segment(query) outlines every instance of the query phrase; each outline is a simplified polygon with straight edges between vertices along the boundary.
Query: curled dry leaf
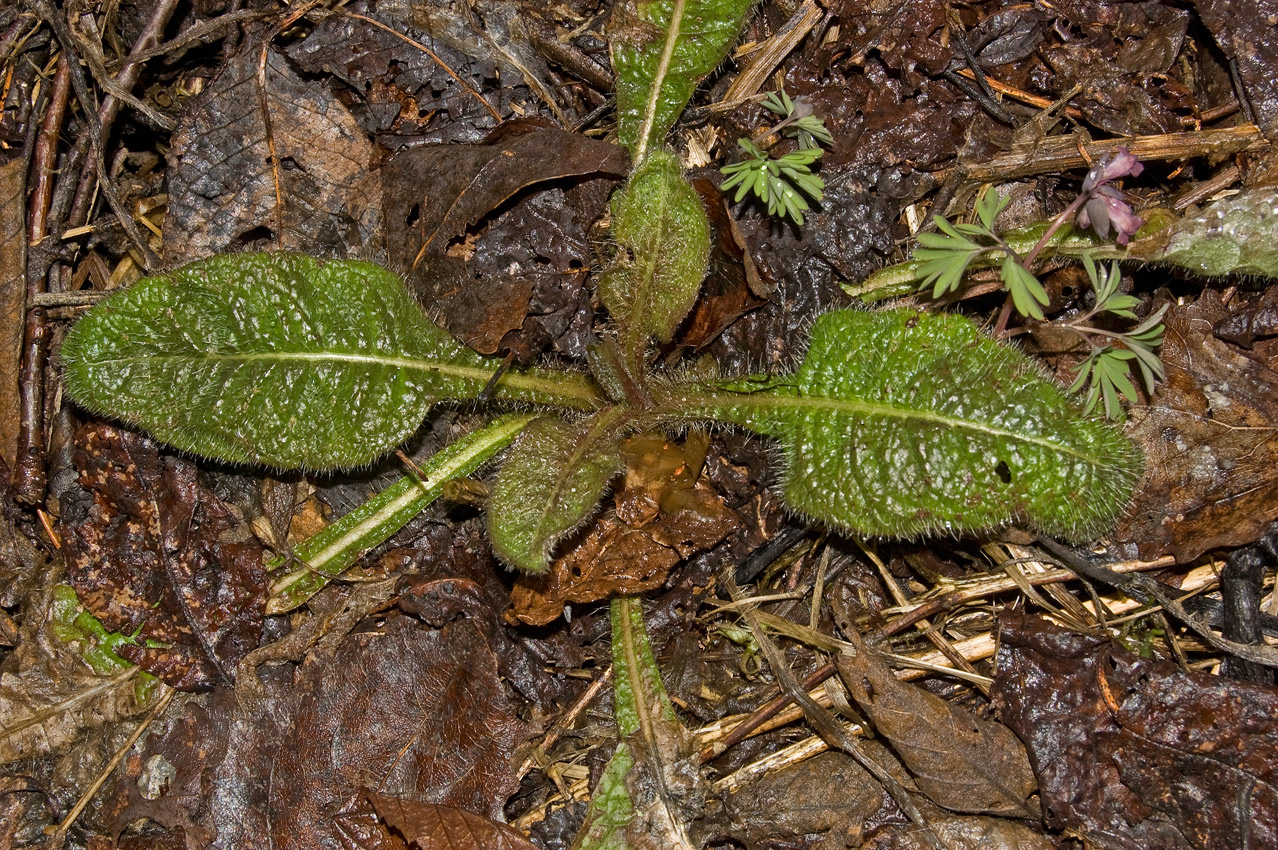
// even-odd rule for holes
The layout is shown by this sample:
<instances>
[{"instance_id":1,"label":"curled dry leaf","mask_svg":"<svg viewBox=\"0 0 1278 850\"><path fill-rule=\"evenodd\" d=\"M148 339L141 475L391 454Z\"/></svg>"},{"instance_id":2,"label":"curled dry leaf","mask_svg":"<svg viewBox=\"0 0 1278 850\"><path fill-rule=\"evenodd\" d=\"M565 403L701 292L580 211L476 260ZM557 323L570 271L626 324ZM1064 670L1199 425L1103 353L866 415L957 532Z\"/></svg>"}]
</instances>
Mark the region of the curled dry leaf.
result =
<instances>
[{"instance_id":1,"label":"curled dry leaf","mask_svg":"<svg viewBox=\"0 0 1278 850\"><path fill-rule=\"evenodd\" d=\"M566 604L590 603L618 595L633 595L661 586L674 566L687 557L714 546L739 526L740 519L699 474L704 459L705 445L690 438L684 447L662 438L643 436L630 439L622 448L628 464L624 483L616 496L616 509L590 524L581 540L544 574L536 577L521 576L513 589L511 616L530 625L545 625L560 615Z\"/></svg>"},{"instance_id":2,"label":"curled dry leaf","mask_svg":"<svg viewBox=\"0 0 1278 850\"><path fill-rule=\"evenodd\" d=\"M887 739L909 769L920 789L937 804L957 812L1028 816L1034 814L1027 801L1037 786L1023 745L1008 727L972 714L912 684L901 682L875 653L863 645L856 656L840 655L836 661L841 677L859 707L866 713L877 732Z\"/></svg>"}]
</instances>

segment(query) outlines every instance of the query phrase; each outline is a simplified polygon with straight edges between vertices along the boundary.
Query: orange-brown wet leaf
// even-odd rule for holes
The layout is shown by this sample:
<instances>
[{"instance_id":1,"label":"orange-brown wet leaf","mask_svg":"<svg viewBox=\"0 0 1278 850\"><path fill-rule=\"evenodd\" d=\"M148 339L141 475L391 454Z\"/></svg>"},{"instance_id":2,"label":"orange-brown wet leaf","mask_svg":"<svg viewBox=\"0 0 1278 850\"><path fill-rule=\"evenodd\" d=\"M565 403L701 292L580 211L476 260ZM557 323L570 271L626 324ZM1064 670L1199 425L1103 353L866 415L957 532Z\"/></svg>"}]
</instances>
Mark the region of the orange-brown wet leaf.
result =
<instances>
[{"instance_id":1,"label":"orange-brown wet leaf","mask_svg":"<svg viewBox=\"0 0 1278 850\"><path fill-rule=\"evenodd\" d=\"M527 840L521 833L506 825L457 807L422 802L375 793L369 796L379 816L415 850L536 850L536 846Z\"/></svg>"},{"instance_id":2,"label":"orange-brown wet leaf","mask_svg":"<svg viewBox=\"0 0 1278 850\"><path fill-rule=\"evenodd\" d=\"M1231 315L1216 293L1208 290L1195 304L1171 307L1165 320L1166 332L1161 353L1168 379L1158 386L1149 405L1132 410L1129 432L1146 453L1148 470L1133 506L1115 531L1115 540L1133 545L1144 559L1172 553L1183 563L1213 548L1245 545L1255 540L1278 513L1278 362L1258 349L1250 353L1217 338L1212 329Z\"/></svg>"}]
</instances>

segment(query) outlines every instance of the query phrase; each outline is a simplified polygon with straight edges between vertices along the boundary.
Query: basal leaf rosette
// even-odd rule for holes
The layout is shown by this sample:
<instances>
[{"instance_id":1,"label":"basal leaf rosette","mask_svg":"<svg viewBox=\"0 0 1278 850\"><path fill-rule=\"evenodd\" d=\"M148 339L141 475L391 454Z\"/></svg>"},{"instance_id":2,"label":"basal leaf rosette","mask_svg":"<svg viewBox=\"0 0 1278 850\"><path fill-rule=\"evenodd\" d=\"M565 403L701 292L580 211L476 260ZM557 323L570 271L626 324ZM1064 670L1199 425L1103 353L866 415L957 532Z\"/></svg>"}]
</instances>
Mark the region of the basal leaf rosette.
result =
<instances>
[{"instance_id":1,"label":"basal leaf rosette","mask_svg":"<svg viewBox=\"0 0 1278 850\"><path fill-rule=\"evenodd\" d=\"M988 338L964 317L901 310L875 312L835 311L816 321L804 362L792 376L738 380L705 387L706 397L683 392L682 404L711 418L733 422L780 440L784 458L781 486L786 503L793 509L842 529L873 536L910 536L983 530L1020 520L1047 533L1080 541L1107 530L1128 502L1143 464L1138 449L1113 425L1085 414L1021 352Z\"/></svg>"}]
</instances>

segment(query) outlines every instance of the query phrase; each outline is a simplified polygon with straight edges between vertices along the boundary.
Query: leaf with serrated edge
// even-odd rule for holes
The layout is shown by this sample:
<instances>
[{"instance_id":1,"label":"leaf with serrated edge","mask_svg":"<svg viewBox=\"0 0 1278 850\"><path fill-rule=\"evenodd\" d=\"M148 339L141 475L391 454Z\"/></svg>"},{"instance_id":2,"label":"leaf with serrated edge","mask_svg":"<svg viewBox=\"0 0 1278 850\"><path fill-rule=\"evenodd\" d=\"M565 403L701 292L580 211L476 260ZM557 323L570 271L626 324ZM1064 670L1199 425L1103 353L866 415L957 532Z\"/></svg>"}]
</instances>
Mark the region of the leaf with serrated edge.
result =
<instances>
[{"instance_id":1,"label":"leaf with serrated edge","mask_svg":"<svg viewBox=\"0 0 1278 850\"><path fill-rule=\"evenodd\" d=\"M500 472L489 503L487 517L490 540L494 551L506 562L528 573L542 573L549 565L554 546L593 514L609 481L621 470L622 460L618 446L619 430L626 411L616 406L574 425L550 418L539 419L528 425L515 443Z\"/></svg>"},{"instance_id":2,"label":"leaf with serrated edge","mask_svg":"<svg viewBox=\"0 0 1278 850\"><path fill-rule=\"evenodd\" d=\"M667 343L696 299L708 266L710 247L708 220L697 192L683 179L677 159L663 152L654 152L634 173L624 190L614 198L612 231L619 250L617 262L599 279L599 295L620 329L622 351L630 367L637 373L642 370L645 350L651 337Z\"/></svg>"},{"instance_id":3,"label":"leaf with serrated edge","mask_svg":"<svg viewBox=\"0 0 1278 850\"><path fill-rule=\"evenodd\" d=\"M697 84L724 59L741 29L754 0L624 0L615 7L609 27L610 52L616 75L618 133L621 143L629 149L635 162L640 161L653 142L659 143L682 112Z\"/></svg>"},{"instance_id":4,"label":"leaf with serrated edge","mask_svg":"<svg viewBox=\"0 0 1278 850\"><path fill-rule=\"evenodd\" d=\"M667 405L697 415L736 423L781 440L785 463L781 490L791 508L841 528L868 535L905 536L986 529L1021 519L1048 533L1081 540L1107 529L1126 505L1143 464L1138 451L1113 425L1082 415L1060 388L1017 350L994 342L963 317L892 309L880 312L836 311L821 316L814 325L808 352L796 374L781 378L738 380L704 388L705 395L673 387Z\"/></svg>"},{"instance_id":5,"label":"leaf with serrated edge","mask_svg":"<svg viewBox=\"0 0 1278 850\"><path fill-rule=\"evenodd\" d=\"M100 303L72 328L62 348L67 393L85 408L142 428L177 448L224 461L259 463L275 467L321 469L357 466L372 461L414 433L434 401L473 397L485 387L496 366L458 343L427 319L395 275L373 264L356 261L322 262L299 254L244 254L211 257L141 281ZM548 393L553 382L543 376L516 375L505 378L498 388L545 384Z\"/></svg>"}]
</instances>

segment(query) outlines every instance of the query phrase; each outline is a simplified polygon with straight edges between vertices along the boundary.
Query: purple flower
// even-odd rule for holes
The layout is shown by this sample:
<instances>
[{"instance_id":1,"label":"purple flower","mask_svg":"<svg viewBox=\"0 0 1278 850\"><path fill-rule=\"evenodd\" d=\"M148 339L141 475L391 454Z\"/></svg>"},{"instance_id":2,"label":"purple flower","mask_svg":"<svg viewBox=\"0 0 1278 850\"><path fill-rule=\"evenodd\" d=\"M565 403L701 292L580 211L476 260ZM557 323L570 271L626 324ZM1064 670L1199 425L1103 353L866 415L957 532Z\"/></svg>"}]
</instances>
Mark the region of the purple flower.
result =
<instances>
[{"instance_id":1,"label":"purple flower","mask_svg":"<svg viewBox=\"0 0 1278 850\"><path fill-rule=\"evenodd\" d=\"M1082 229L1093 228L1101 238L1108 238L1110 228L1114 229L1116 241L1125 246L1145 221L1133 211L1120 190L1107 184L1118 177L1139 175L1143 170L1143 165L1125 148L1119 148L1114 157L1102 159L1090 170L1083 182L1081 196L1087 198L1078 215L1077 222Z\"/></svg>"},{"instance_id":2,"label":"purple flower","mask_svg":"<svg viewBox=\"0 0 1278 850\"><path fill-rule=\"evenodd\" d=\"M1116 241L1121 245L1126 245L1132 235L1136 233L1144 223L1143 219L1134 212L1124 199L1120 191L1110 186L1101 186L1083 206L1076 220L1082 229L1093 228L1101 238L1108 238L1111 226L1115 232Z\"/></svg>"},{"instance_id":3,"label":"purple flower","mask_svg":"<svg viewBox=\"0 0 1278 850\"><path fill-rule=\"evenodd\" d=\"M1108 157L1104 158L1089 171L1082 184L1082 193L1087 194L1093 192L1111 181L1124 176L1138 176L1143 170L1143 164L1124 147L1120 147L1112 158Z\"/></svg>"}]
</instances>

